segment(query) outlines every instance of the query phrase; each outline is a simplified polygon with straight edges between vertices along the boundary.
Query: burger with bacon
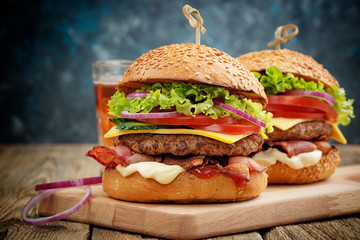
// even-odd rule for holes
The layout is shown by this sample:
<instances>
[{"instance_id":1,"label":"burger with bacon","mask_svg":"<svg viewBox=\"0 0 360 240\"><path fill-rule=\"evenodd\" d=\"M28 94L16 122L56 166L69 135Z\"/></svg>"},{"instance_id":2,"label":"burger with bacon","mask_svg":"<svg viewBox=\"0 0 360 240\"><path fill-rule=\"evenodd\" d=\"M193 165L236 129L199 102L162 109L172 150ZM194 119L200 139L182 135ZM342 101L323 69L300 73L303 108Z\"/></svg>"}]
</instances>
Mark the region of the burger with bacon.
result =
<instances>
[{"instance_id":1,"label":"burger with bacon","mask_svg":"<svg viewBox=\"0 0 360 240\"><path fill-rule=\"evenodd\" d=\"M352 105L353 100L346 100L344 89L339 87L337 80L320 64L310 57L297 52L286 49L278 50L265 50L257 52L253 52L240 56L238 60L252 71L263 86L268 97L268 104L265 109L273 114L272 122L274 126L274 131L269 133L261 152L255 154L254 158L258 162L268 167L269 183L289 183L293 184L314 182L325 179L332 175L340 161L339 151L327 141L331 138L346 145L346 140L338 128L339 124L346 125L350 124L350 118L354 118Z\"/></svg>"},{"instance_id":2,"label":"burger with bacon","mask_svg":"<svg viewBox=\"0 0 360 240\"><path fill-rule=\"evenodd\" d=\"M119 82L118 89L109 102L109 112L114 118L110 119L115 125L104 137L114 138L114 148L96 146L86 154L105 166L103 177L103 188L111 197L127 201L144 202L165 202L196 203L241 201L256 197L267 187L267 175L264 167L252 160L251 155L260 150L263 143L263 131L272 130L271 119L272 115L264 111L263 106L268 102L263 87L251 72L233 58L219 50L201 45L191 44L174 44L152 50L144 54L133 62Z\"/></svg>"}]
</instances>

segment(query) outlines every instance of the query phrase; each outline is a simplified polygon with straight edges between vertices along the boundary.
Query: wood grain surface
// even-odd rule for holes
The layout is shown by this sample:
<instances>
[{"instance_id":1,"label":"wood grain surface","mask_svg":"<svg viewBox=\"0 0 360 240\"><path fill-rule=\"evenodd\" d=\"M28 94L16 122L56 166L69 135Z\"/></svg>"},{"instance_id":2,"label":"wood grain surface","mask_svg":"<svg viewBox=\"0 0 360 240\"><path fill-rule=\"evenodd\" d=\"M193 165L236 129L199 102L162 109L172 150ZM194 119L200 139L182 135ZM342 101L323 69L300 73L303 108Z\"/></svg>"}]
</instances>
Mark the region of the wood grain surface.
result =
<instances>
[{"instance_id":1,"label":"wood grain surface","mask_svg":"<svg viewBox=\"0 0 360 240\"><path fill-rule=\"evenodd\" d=\"M29 226L22 223L20 216L21 210L27 201L36 194L34 185L47 182L86 177L99 176L102 168L98 163L84 156L93 144L32 144L30 145L0 145L0 176L1 180L0 189L0 239L121 239L131 240L140 239L158 239L150 236L105 228L81 223L66 221L59 221L39 226ZM210 238L205 239L227 240L232 239L360 239L360 213L355 214L295 224L288 224L275 227L265 228L259 230ZM342 159L340 166L360 163L360 145L337 145ZM38 210L36 207L29 216L38 217Z\"/></svg>"},{"instance_id":2,"label":"wood grain surface","mask_svg":"<svg viewBox=\"0 0 360 240\"><path fill-rule=\"evenodd\" d=\"M103 191L101 185L92 187L93 196L89 202L79 211L69 216L68 220L98 225L111 228L124 230L173 239L195 239L251 230L279 225L331 217L360 212L360 164L340 167L330 179L313 184L295 185L271 185L257 198L246 202L219 204L154 204L134 203L116 200L109 197ZM83 198L84 190L78 189L67 189L51 196L41 202L39 209L41 215L50 216L70 208Z\"/></svg>"}]
</instances>

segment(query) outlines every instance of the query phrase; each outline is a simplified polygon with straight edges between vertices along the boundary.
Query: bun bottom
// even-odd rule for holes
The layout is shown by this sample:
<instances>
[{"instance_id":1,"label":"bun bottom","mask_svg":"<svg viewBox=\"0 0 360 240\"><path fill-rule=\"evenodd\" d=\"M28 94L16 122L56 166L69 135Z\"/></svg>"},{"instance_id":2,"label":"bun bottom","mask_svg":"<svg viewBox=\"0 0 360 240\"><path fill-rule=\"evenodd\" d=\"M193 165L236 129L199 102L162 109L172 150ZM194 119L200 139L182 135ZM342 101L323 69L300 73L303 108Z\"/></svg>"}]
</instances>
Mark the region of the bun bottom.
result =
<instances>
[{"instance_id":1,"label":"bun bottom","mask_svg":"<svg viewBox=\"0 0 360 240\"><path fill-rule=\"evenodd\" d=\"M323 154L319 162L315 165L308 167L300 169L294 169L289 167L289 166L278 161L273 165L269 167L267 172L269 176L268 180L269 184L296 184L311 183L326 179L330 177L335 171L340 161L339 151L333 146L328 154Z\"/></svg>"},{"instance_id":2,"label":"bun bottom","mask_svg":"<svg viewBox=\"0 0 360 240\"><path fill-rule=\"evenodd\" d=\"M206 179L199 178L192 174L187 172L183 172L178 175L172 183L168 184L161 184L150 178L148 179L143 177L137 172L127 177L123 177L116 169L106 168L104 170L102 181L104 191L109 195L114 198L127 201L138 202L161 202L184 203L204 203L233 202L242 201L254 198L264 191L267 186L267 174L264 172L251 174L251 178L250 182L244 182L242 187L237 187L232 179L221 174L217 174L210 178Z\"/></svg>"}]
</instances>

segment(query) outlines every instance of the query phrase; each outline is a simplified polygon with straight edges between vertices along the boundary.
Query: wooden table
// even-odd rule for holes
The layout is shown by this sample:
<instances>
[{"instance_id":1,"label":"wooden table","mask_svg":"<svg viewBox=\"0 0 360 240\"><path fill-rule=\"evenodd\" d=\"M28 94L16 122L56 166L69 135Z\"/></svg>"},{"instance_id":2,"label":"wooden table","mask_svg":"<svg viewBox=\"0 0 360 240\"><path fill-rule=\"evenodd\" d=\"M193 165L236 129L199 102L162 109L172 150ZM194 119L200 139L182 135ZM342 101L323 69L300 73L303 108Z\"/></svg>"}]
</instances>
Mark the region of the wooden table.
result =
<instances>
[{"instance_id":1,"label":"wooden table","mask_svg":"<svg viewBox=\"0 0 360 240\"><path fill-rule=\"evenodd\" d=\"M1 181L0 194L0 239L118 239L157 239L150 236L147 236L80 223L67 221L60 221L38 226L28 226L23 223L20 216L21 210L29 199L36 194L34 186L40 183L87 177L99 176L102 168L100 164L84 155L92 146L92 144L31 144L29 145L0 145L0 177ZM302 223L285 225L248 232L216 237L207 239L315 239L360 239L360 213L356 214ZM360 145L337 145L340 151L342 159L341 166L360 163ZM37 209L33 209L30 215L34 217L38 216Z\"/></svg>"}]
</instances>

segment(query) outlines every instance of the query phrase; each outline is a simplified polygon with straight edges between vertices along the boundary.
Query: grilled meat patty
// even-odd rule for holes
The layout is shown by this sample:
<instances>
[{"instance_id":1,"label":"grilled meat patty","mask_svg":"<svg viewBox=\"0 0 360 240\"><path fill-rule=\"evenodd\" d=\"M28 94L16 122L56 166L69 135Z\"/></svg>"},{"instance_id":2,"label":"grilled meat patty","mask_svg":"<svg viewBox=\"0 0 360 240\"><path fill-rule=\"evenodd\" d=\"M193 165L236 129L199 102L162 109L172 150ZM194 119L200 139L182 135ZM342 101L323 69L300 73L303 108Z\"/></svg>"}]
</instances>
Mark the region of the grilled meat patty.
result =
<instances>
[{"instance_id":1,"label":"grilled meat patty","mask_svg":"<svg viewBox=\"0 0 360 240\"><path fill-rule=\"evenodd\" d=\"M177 134L173 135L151 134L129 134L117 137L115 141L115 146L120 145L126 146L136 153L141 153L149 155L153 155L170 154L178 156L193 155L216 156L248 156L250 153L259 151L263 143L263 137L259 134L252 134L232 144L229 144L205 137L196 135Z\"/></svg>"},{"instance_id":2,"label":"grilled meat patty","mask_svg":"<svg viewBox=\"0 0 360 240\"><path fill-rule=\"evenodd\" d=\"M267 133L268 139L264 142L280 141L295 140L310 140L314 141L319 140L323 140L328 141L332 133L331 126L324 121L318 120L313 121L305 122L300 123L285 131L283 131L275 127L273 133Z\"/></svg>"}]
</instances>

